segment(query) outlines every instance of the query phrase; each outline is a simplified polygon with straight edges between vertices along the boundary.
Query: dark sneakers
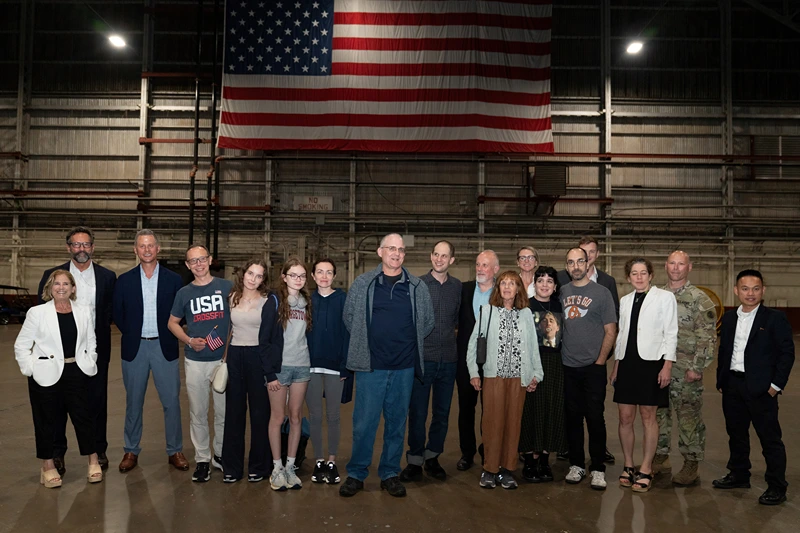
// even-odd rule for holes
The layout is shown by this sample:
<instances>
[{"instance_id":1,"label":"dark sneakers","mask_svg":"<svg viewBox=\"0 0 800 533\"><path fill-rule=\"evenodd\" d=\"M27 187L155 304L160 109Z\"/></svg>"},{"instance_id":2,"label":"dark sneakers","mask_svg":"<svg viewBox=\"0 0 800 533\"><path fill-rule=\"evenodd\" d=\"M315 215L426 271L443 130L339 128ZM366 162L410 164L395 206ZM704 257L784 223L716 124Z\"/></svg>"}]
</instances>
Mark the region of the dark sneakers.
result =
<instances>
[{"instance_id":1,"label":"dark sneakers","mask_svg":"<svg viewBox=\"0 0 800 533\"><path fill-rule=\"evenodd\" d=\"M310 480L314 483L324 483L326 480L326 472L327 468L323 460L317 460Z\"/></svg>"},{"instance_id":2,"label":"dark sneakers","mask_svg":"<svg viewBox=\"0 0 800 533\"><path fill-rule=\"evenodd\" d=\"M195 470L192 476L192 481L199 482L205 482L209 481L211 477L210 472L210 464L207 462L198 462Z\"/></svg>"},{"instance_id":3,"label":"dark sneakers","mask_svg":"<svg viewBox=\"0 0 800 533\"><path fill-rule=\"evenodd\" d=\"M440 464L437 457L436 457L425 460L424 469L429 476L433 478L441 481L445 481L447 476L446 472Z\"/></svg>"},{"instance_id":4,"label":"dark sneakers","mask_svg":"<svg viewBox=\"0 0 800 533\"><path fill-rule=\"evenodd\" d=\"M337 466L334 462L330 461L327 464L327 472L325 478L326 483L331 484L338 484L340 481L340 477Z\"/></svg>"},{"instance_id":5,"label":"dark sneakers","mask_svg":"<svg viewBox=\"0 0 800 533\"><path fill-rule=\"evenodd\" d=\"M410 464L408 464L405 468L400 474L399 479L403 482L421 482L423 478L423 470L422 466Z\"/></svg>"},{"instance_id":6,"label":"dark sneakers","mask_svg":"<svg viewBox=\"0 0 800 533\"><path fill-rule=\"evenodd\" d=\"M539 459L534 457L532 453L530 454L523 454L524 464L522 471L522 476L527 482L534 483L540 483L542 480L539 475Z\"/></svg>"},{"instance_id":7,"label":"dark sneakers","mask_svg":"<svg viewBox=\"0 0 800 533\"><path fill-rule=\"evenodd\" d=\"M387 479L381 481L380 486L382 490L386 490L391 496L396 497L406 497L406 490L404 486L400 481L398 476L394 476Z\"/></svg>"},{"instance_id":8,"label":"dark sneakers","mask_svg":"<svg viewBox=\"0 0 800 533\"><path fill-rule=\"evenodd\" d=\"M712 484L714 488L723 489L750 488L750 484L749 479L738 478L731 473L729 473L721 479L713 480Z\"/></svg>"},{"instance_id":9,"label":"dark sneakers","mask_svg":"<svg viewBox=\"0 0 800 533\"><path fill-rule=\"evenodd\" d=\"M347 477L345 481L340 488L339 491L340 496L347 497L351 497L364 488L364 484L363 482L351 477Z\"/></svg>"},{"instance_id":10,"label":"dark sneakers","mask_svg":"<svg viewBox=\"0 0 800 533\"><path fill-rule=\"evenodd\" d=\"M759 498L759 503L763 505L770 505L768 506L778 505L786 501L786 491L775 488L769 487Z\"/></svg>"}]
</instances>

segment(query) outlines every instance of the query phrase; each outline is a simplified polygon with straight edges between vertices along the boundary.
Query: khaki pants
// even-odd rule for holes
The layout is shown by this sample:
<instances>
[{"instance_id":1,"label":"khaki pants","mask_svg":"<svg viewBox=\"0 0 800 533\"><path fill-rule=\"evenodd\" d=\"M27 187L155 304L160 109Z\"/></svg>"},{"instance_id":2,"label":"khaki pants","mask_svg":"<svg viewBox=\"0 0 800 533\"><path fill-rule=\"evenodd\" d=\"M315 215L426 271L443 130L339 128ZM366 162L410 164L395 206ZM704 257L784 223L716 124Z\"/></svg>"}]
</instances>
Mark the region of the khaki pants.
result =
<instances>
[{"instance_id":1,"label":"khaki pants","mask_svg":"<svg viewBox=\"0 0 800 533\"><path fill-rule=\"evenodd\" d=\"M521 428L521 420L525 399L526 388L522 387L521 379L517 378L484 378L483 385L483 411L482 428L483 442L485 450L484 470L491 473L497 473L501 467L509 471L515 471L518 461L518 447Z\"/></svg>"}]
</instances>

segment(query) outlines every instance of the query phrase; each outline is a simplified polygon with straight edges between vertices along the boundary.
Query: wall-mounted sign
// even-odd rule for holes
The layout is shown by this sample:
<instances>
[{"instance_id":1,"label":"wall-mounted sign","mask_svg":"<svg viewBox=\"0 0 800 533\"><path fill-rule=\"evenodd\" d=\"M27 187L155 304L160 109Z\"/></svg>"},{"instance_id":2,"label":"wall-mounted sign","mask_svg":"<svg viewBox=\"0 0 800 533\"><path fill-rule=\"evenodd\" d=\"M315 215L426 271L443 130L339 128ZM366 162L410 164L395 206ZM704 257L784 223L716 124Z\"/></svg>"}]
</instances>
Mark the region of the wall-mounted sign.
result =
<instances>
[{"instance_id":1,"label":"wall-mounted sign","mask_svg":"<svg viewBox=\"0 0 800 533\"><path fill-rule=\"evenodd\" d=\"M333 197L329 196L315 196L300 195L294 196L293 203L293 210L298 211L329 212L333 210Z\"/></svg>"}]
</instances>

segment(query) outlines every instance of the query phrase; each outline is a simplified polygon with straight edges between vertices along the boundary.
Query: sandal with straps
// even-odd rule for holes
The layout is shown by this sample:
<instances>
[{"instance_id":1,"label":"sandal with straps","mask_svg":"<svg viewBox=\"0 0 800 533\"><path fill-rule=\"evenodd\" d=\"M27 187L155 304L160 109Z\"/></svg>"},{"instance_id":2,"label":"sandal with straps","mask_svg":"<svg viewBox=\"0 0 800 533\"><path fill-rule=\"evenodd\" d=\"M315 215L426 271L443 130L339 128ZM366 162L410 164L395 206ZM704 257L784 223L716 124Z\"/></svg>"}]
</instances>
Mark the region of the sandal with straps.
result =
<instances>
[{"instance_id":1,"label":"sandal with straps","mask_svg":"<svg viewBox=\"0 0 800 533\"><path fill-rule=\"evenodd\" d=\"M651 473L636 472L636 479L632 486L632 491L641 493L648 492L652 487L652 483L653 477ZM643 483L642 480L647 480L647 483Z\"/></svg>"},{"instance_id":2,"label":"sandal with straps","mask_svg":"<svg viewBox=\"0 0 800 533\"><path fill-rule=\"evenodd\" d=\"M632 486L635 481L635 467L623 467L623 473L619 477L619 482L620 486L628 488Z\"/></svg>"},{"instance_id":3,"label":"sandal with straps","mask_svg":"<svg viewBox=\"0 0 800 533\"><path fill-rule=\"evenodd\" d=\"M103 481L103 473L102 468L100 464L89 464L88 469L87 478L89 483L98 483Z\"/></svg>"},{"instance_id":4,"label":"sandal with straps","mask_svg":"<svg viewBox=\"0 0 800 533\"><path fill-rule=\"evenodd\" d=\"M57 470L57 469L44 470L43 467L40 472L40 483L46 488L57 488L62 486L62 480Z\"/></svg>"}]
</instances>

